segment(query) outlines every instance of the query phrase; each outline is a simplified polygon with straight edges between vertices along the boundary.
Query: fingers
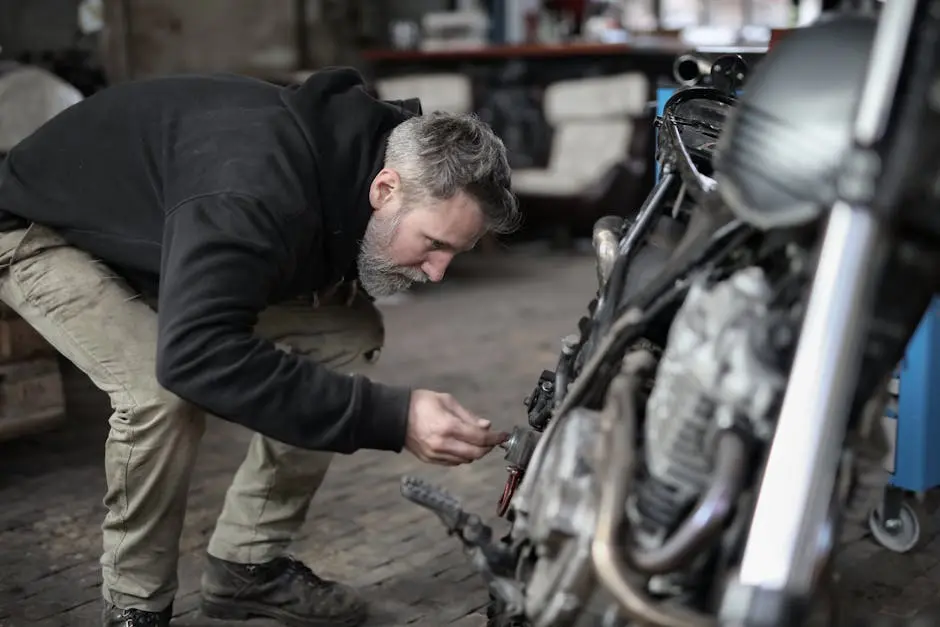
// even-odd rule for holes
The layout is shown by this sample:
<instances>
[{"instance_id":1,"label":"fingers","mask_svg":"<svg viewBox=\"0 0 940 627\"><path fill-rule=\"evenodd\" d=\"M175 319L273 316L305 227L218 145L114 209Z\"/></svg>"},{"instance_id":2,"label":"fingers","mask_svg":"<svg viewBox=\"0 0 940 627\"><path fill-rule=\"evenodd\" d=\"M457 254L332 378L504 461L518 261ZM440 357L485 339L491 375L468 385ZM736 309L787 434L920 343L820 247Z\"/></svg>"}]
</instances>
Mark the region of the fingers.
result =
<instances>
[{"instance_id":1,"label":"fingers","mask_svg":"<svg viewBox=\"0 0 940 627\"><path fill-rule=\"evenodd\" d=\"M502 443L509 435L503 432L495 432L461 421L455 420L450 425L445 435L449 436L455 439L468 444L489 449Z\"/></svg>"},{"instance_id":2,"label":"fingers","mask_svg":"<svg viewBox=\"0 0 940 627\"><path fill-rule=\"evenodd\" d=\"M436 452L422 460L428 463L432 463L437 465L453 467L469 463L468 461L456 456L448 454Z\"/></svg>"},{"instance_id":3,"label":"fingers","mask_svg":"<svg viewBox=\"0 0 940 627\"><path fill-rule=\"evenodd\" d=\"M473 462L490 453L495 445L488 445L478 446L456 438L450 437L441 440L421 456L422 461L442 465L454 466ZM501 434L488 433L488 437L497 437Z\"/></svg>"},{"instance_id":4,"label":"fingers","mask_svg":"<svg viewBox=\"0 0 940 627\"><path fill-rule=\"evenodd\" d=\"M506 433L490 431L491 421L480 418L459 404L451 395L428 393L421 404L415 406L416 433L412 435L412 443L409 447L422 461L439 465L452 466L470 463L485 456L510 436Z\"/></svg>"},{"instance_id":5,"label":"fingers","mask_svg":"<svg viewBox=\"0 0 940 627\"><path fill-rule=\"evenodd\" d=\"M442 450L447 453L464 459L467 463L477 460L490 453L493 448L505 440L508 434L482 430L465 423L456 421L442 443Z\"/></svg>"},{"instance_id":6,"label":"fingers","mask_svg":"<svg viewBox=\"0 0 940 627\"><path fill-rule=\"evenodd\" d=\"M510 437L510 433L499 431L501 432L491 432L486 432L487 445L491 447L499 445L506 441Z\"/></svg>"},{"instance_id":7,"label":"fingers","mask_svg":"<svg viewBox=\"0 0 940 627\"><path fill-rule=\"evenodd\" d=\"M480 446L469 443L453 436L441 436L428 442L422 456L423 460L435 463L453 465L470 463L485 456L492 450L493 446Z\"/></svg>"},{"instance_id":8,"label":"fingers","mask_svg":"<svg viewBox=\"0 0 940 627\"><path fill-rule=\"evenodd\" d=\"M478 446L457 440L449 440L448 445L447 452L462 459L467 463L474 461L483 457L491 451L493 447Z\"/></svg>"},{"instance_id":9,"label":"fingers","mask_svg":"<svg viewBox=\"0 0 940 627\"><path fill-rule=\"evenodd\" d=\"M469 463L478 458L469 456L467 451L460 451L464 454L458 454L461 448L459 445L455 447L451 447L445 450L433 450L425 454L420 457L421 461L438 465L447 466L457 466Z\"/></svg>"},{"instance_id":10,"label":"fingers","mask_svg":"<svg viewBox=\"0 0 940 627\"><path fill-rule=\"evenodd\" d=\"M444 395L441 400L444 407L465 422L475 425L482 429L487 429L491 426L491 422L480 417L474 414L465 408L450 395Z\"/></svg>"}]
</instances>

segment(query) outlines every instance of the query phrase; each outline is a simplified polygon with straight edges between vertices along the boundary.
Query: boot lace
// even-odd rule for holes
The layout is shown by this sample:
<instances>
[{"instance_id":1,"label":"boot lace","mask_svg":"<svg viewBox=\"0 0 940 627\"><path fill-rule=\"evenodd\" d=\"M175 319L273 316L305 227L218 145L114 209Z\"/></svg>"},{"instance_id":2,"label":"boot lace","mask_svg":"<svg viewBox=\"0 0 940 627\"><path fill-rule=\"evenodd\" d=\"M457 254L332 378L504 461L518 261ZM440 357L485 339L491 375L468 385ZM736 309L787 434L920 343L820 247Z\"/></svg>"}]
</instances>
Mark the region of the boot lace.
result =
<instances>
[{"instance_id":1,"label":"boot lace","mask_svg":"<svg viewBox=\"0 0 940 627\"><path fill-rule=\"evenodd\" d=\"M321 588L330 587L328 582L313 572L309 567L299 560L293 558L285 557L285 572L293 577L314 588Z\"/></svg>"}]
</instances>

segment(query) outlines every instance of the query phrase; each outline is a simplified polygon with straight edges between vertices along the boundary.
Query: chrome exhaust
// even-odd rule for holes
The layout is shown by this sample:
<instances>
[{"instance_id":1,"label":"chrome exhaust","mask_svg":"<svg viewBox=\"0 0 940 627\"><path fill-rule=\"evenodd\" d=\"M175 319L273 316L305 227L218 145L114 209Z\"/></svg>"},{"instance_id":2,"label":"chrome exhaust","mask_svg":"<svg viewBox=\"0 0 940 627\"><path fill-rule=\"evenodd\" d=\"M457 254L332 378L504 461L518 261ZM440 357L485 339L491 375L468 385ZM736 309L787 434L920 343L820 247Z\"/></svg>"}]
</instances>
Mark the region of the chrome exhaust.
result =
<instances>
[{"instance_id":1,"label":"chrome exhaust","mask_svg":"<svg viewBox=\"0 0 940 627\"><path fill-rule=\"evenodd\" d=\"M640 624L655 627L717 627L717 623L713 618L688 609L659 602L649 596L631 568L625 553L622 535L626 521L624 504L630 491L637 462L635 448L635 435L638 421L636 399L640 384L640 373L655 367L655 359L646 351L637 351L625 357L621 373L611 381L604 407L601 412L601 428L606 448L602 453L607 467L599 473L602 478L600 500L591 547L591 558L598 581L617 602L622 614Z\"/></svg>"},{"instance_id":2,"label":"chrome exhaust","mask_svg":"<svg viewBox=\"0 0 940 627\"><path fill-rule=\"evenodd\" d=\"M713 59L704 56L691 53L679 55L674 62L672 70L674 80L680 85L685 86L693 86L698 84L711 74Z\"/></svg>"},{"instance_id":3,"label":"chrome exhaust","mask_svg":"<svg viewBox=\"0 0 940 627\"><path fill-rule=\"evenodd\" d=\"M637 570L647 575L673 572L699 556L699 551L720 534L732 513L742 492L747 476L749 449L743 438L733 431L723 431L718 439L714 477L709 486L693 510L671 536L658 548L641 550L634 549L630 553L630 560Z\"/></svg>"}]
</instances>

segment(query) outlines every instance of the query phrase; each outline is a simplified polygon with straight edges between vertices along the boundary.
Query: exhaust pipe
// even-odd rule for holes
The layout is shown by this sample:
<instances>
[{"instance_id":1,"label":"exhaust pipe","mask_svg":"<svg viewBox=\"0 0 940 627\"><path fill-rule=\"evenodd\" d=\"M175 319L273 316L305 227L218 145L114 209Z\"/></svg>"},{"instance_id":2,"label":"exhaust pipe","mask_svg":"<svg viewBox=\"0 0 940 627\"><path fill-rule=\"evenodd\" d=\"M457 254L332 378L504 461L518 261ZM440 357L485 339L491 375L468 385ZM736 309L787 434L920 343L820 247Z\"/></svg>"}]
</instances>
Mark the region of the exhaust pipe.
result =
<instances>
[{"instance_id":1,"label":"exhaust pipe","mask_svg":"<svg viewBox=\"0 0 940 627\"><path fill-rule=\"evenodd\" d=\"M679 85L686 86L692 86L697 85L703 81L706 77L710 76L713 59L690 53L686 53L677 57L673 65L673 78Z\"/></svg>"},{"instance_id":2,"label":"exhaust pipe","mask_svg":"<svg viewBox=\"0 0 940 627\"><path fill-rule=\"evenodd\" d=\"M645 574L662 574L672 572L696 557L699 551L721 532L737 502L746 479L746 473L749 450L741 436L731 431L724 431L718 439L714 477L698 504L679 527L658 549L634 550L630 553L630 560L636 568Z\"/></svg>"},{"instance_id":3,"label":"exhaust pipe","mask_svg":"<svg viewBox=\"0 0 940 627\"><path fill-rule=\"evenodd\" d=\"M597 274L599 289L603 289L613 269L617 257L619 244L625 223L623 218L616 216L606 216L597 220L593 228L592 243L596 254Z\"/></svg>"},{"instance_id":4,"label":"exhaust pipe","mask_svg":"<svg viewBox=\"0 0 940 627\"><path fill-rule=\"evenodd\" d=\"M698 54L689 52L677 57L673 65L673 78L680 86L706 86L716 87L720 89L736 89L743 81L747 71L747 64L741 56L736 54Z\"/></svg>"},{"instance_id":5,"label":"exhaust pipe","mask_svg":"<svg viewBox=\"0 0 940 627\"><path fill-rule=\"evenodd\" d=\"M641 385L640 373L650 370L655 364L653 356L643 350L625 356L622 371L611 381L606 401L601 413L601 428L607 448L604 454L607 466L602 473L601 493L591 550L591 555L597 577L602 586L615 598L623 614L640 624L652 627L718 627L718 623L711 617L695 611L658 602L648 595L631 568L624 554L623 536L625 520L625 504L631 485L636 465L635 436L638 418L636 397Z\"/></svg>"}]
</instances>

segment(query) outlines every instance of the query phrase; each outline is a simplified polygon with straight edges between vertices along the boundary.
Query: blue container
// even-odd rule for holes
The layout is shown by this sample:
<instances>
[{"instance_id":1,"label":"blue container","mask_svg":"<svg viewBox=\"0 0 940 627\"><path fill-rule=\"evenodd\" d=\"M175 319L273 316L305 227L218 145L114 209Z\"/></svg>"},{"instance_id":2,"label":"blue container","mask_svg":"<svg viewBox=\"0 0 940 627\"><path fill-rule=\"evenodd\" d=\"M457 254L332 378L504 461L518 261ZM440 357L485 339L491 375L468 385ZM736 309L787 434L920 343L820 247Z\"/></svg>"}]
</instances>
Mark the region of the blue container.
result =
<instances>
[{"instance_id":1,"label":"blue container","mask_svg":"<svg viewBox=\"0 0 940 627\"><path fill-rule=\"evenodd\" d=\"M906 490L921 492L940 486L940 388L932 384L940 381L940 299L935 298L910 341L903 359L897 371L898 393L896 416L890 407L885 413L889 425L894 427L895 445L891 485Z\"/></svg>"},{"instance_id":2,"label":"blue container","mask_svg":"<svg viewBox=\"0 0 940 627\"><path fill-rule=\"evenodd\" d=\"M677 88L676 86L661 86L656 89L657 110L656 111L657 116L661 116L664 110L664 107L669 98L674 94ZM655 161L655 176L657 181L659 180L661 167L659 162ZM658 128L656 132L658 138Z\"/></svg>"}]
</instances>

